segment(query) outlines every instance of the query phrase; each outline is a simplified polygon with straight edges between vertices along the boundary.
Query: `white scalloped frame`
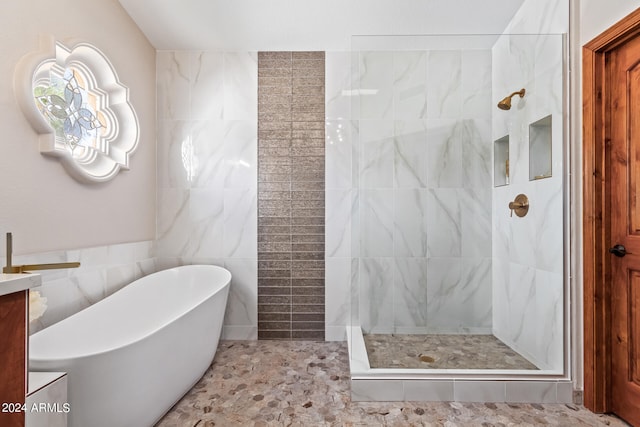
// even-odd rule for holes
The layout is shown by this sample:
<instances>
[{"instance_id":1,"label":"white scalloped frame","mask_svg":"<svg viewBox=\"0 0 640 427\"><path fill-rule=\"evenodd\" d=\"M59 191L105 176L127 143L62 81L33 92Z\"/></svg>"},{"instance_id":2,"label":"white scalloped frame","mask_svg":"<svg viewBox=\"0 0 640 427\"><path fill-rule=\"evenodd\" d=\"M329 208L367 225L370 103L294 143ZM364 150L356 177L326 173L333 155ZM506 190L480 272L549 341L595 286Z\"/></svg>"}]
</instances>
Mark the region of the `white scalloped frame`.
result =
<instances>
[{"instance_id":1,"label":"white scalloped frame","mask_svg":"<svg viewBox=\"0 0 640 427\"><path fill-rule=\"evenodd\" d=\"M129 158L137 147L139 139L139 126L137 116L129 100L129 89L120 82L116 72L107 57L92 44L81 42L74 44L71 49L49 37L43 37L41 41L41 50L25 55L17 64L14 75L14 91L20 107L35 131L39 134L39 149L42 154L59 158L68 173L77 180L84 183L94 183L103 182L113 179L120 170L129 170ZM83 147L72 150L65 140L57 137L54 127L38 108L34 94L35 87L51 81L53 75L60 79L68 68L81 74L86 87L82 88L95 100L96 112L106 123L99 141L94 147Z\"/></svg>"}]
</instances>

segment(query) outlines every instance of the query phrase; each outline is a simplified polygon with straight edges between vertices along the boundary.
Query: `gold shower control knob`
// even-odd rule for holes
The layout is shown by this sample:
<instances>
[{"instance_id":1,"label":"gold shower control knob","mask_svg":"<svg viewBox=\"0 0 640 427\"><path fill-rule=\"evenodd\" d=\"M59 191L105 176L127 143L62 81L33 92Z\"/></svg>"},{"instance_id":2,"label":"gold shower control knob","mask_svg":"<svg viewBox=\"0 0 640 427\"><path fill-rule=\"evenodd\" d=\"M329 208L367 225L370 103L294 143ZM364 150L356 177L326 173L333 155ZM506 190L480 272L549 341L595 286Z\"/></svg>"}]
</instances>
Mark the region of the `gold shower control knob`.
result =
<instances>
[{"instance_id":1,"label":"gold shower control knob","mask_svg":"<svg viewBox=\"0 0 640 427\"><path fill-rule=\"evenodd\" d=\"M523 217L527 215L529 208L529 201L527 196L523 194L518 194L515 199L515 200L509 203L509 208L511 212L510 216L513 216L514 211L518 217Z\"/></svg>"}]
</instances>

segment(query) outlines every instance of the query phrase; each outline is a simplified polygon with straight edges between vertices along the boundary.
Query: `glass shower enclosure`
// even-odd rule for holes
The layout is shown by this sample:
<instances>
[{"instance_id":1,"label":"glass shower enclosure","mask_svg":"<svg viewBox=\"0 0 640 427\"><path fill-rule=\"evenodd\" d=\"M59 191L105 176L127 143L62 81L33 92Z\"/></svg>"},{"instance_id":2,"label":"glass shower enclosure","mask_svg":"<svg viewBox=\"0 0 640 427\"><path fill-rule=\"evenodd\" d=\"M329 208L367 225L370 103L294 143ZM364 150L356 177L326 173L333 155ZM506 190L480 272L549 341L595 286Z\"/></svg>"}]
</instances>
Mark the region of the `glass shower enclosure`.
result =
<instances>
[{"instance_id":1,"label":"glass shower enclosure","mask_svg":"<svg viewBox=\"0 0 640 427\"><path fill-rule=\"evenodd\" d=\"M527 35L353 36L351 62L351 167L352 171L351 252L351 309L348 335L352 380L403 380L437 379L451 381L470 379L516 380L526 378L567 384L569 355L567 245L568 178L566 41L564 35ZM358 386L353 397L362 400L396 400L358 396Z\"/></svg>"}]
</instances>

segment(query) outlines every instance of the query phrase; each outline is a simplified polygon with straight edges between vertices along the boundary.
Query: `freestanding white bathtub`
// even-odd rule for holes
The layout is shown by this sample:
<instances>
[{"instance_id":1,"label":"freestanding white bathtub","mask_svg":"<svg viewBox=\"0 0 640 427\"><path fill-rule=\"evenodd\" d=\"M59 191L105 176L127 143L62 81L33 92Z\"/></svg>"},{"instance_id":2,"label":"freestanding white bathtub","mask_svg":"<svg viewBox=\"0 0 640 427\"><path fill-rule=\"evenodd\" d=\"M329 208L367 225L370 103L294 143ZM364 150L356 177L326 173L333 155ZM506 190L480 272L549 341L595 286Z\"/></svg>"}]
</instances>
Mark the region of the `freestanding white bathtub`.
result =
<instances>
[{"instance_id":1,"label":"freestanding white bathtub","mask_svg":"<svg viewBox=\"0 0 640 427\"><path fill-rule=\"evenodd\" d=\"M71 409L68 415L69 427L128 426L135 427L152 426L200 379L212 362L219 341L231 278L231 274L220 266L194 265L174 268L143 277L101 301L31 336L29 347L29 363L31 371L63 371L68 373L68 396Z\"/></svg>"}]
</instances>

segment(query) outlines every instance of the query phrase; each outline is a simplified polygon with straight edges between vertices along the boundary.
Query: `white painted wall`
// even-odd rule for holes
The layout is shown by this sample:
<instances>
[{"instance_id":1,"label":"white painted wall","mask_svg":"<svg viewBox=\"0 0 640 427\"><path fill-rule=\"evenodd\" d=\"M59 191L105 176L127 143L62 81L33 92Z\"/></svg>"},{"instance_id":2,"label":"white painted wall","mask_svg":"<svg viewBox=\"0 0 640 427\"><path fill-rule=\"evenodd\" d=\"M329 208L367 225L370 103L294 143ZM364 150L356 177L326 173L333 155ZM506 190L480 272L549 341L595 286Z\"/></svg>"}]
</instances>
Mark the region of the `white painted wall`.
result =
<instances>
[{"instance_id":1,"label":"white painted wall","mask_svg":"<svg viewBox=\"0 0 640 427\"><path fill-rule=\"evenodd\" d=\"M636 0L580 0L580 36L581 44L584 45L608 28L640 6L640 1Z\"/></svg>"},{"instance_id":2,"label":"white painted wall","mask_svg":"<svg viewBox=\"0 0 640 427\"><path fill-rule=\"evenodd\" d=\"M2 135L0 145L0 257L5 254L4 232L14 232L14 250L17 255L120 243L152 240L155 236L155 51L146 38L116 0L95 0L83 6L72 0L49 1L25 0L0 2L1 29L0 34L0 124ZM111 182L98 185L81 184L70 177L57 160L41 155L38 149L38 137L16 103L12 87L14 68L21 57L39 48L39 34L52 36L61 41L80 40L92 43L110 59L122 83L130 88L130 98L139 118L141 136L138 148L131 158L131 171L121 173Z\"/></svg>"}]
</instances>

